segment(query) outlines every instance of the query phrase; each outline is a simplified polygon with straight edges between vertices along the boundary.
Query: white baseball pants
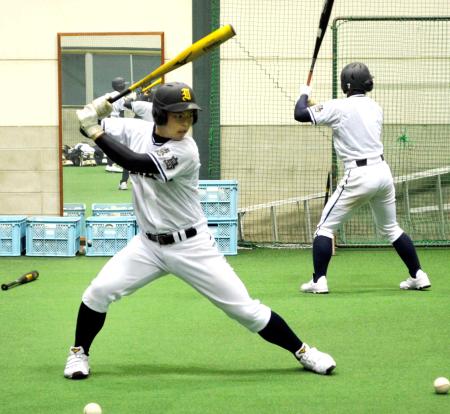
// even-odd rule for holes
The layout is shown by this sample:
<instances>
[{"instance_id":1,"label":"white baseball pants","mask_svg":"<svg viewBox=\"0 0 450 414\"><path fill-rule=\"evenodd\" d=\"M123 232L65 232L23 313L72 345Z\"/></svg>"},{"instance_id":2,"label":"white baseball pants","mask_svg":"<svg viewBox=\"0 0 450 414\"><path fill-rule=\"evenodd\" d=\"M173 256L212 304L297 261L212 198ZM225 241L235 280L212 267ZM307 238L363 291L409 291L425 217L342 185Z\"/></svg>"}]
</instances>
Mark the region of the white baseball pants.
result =
<instances>
[{"instance_id":1,"label":"white baseball pants","mask_svg":"<svg viewBox=\"0 0 450 414\"><path fill-rule=\"evenodd\" d=\"M381 161L376 163L365 166L350 168L346 169L344 175L336 189L328 201L324 208L315 234L333 238L333 235L337 230L341 224L350 219L354 211L363 205L369 203L374 215L376 227L380 233L392 243L404 232L397 223L396 216L395 191L391 170L386 162Z\"/></svg>"},{"instance_id":2,"label":"white baseball pants","mask_svg":"<svg viewBox=\"0 0 450 414\"><path fill-rule=\"evenodd\" d=\"M253 332L258 332L266 326L271 316L270 308L251 298L242 282L217 248L215 240L208 230L200 231L196 236L170 245L161 245L148 239L145 234L141 233L135 236L128 245L108 261L83 294L83 301L87 306L95 311L103 313L107 312L110 303L133 293L140 288L165 275L172 274L178 277L190 285L228 315Z\"/></svg>"}]
</instances>

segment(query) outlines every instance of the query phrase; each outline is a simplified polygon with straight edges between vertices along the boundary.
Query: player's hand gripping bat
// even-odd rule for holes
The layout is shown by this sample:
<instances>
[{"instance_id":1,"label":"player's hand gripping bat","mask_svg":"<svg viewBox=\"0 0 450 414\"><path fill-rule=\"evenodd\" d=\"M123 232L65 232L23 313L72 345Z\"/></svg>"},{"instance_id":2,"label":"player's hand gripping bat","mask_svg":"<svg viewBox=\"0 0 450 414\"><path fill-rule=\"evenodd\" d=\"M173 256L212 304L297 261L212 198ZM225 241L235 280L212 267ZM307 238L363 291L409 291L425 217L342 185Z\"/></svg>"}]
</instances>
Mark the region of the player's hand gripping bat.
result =
<instances>
[{"instance_id":1,"label":"player's hand gripping bat","mask_svg":"<svg viewBox=\"0 0 450 414\"><path fill-rule=\"evenodd\" d=\"M109 97L108 101L112 103L127 95L133 91L148 84L155 79L159 78L168 73L188 63L193 61L209 52L235 35L236 33L231 25L226 25L216 30L194 43L179 54L174 58L162 65L140 80L130 86L114 97Z\"/></svg>"},{"instance_id":2,"label":"player's hand gripping bat","mask_svg":"<svg viewBox=\"0 0 450 414\"><path fill-rule=\"evenodd\" d=\"M307 85L310 85L315 65L321 45L323 39L327 28L331 13L334 2L334 0L325 0L323 6L322 14L320 18L316 41L312 59L312 61L307 80Z\"/></svg>"},{"instance_id":3,"label":"player's hand gripping bat","mask_svg":"<svg viewBox=\"0 0 450 414\"><path fill-rule=\"evenodd\" d=\"M1 287L2 290L7 290L13 287L31 282L37 279L39 275L38 271L31 271L11 282L6 284L2 284Z\"/></svg>"}]
</instances>

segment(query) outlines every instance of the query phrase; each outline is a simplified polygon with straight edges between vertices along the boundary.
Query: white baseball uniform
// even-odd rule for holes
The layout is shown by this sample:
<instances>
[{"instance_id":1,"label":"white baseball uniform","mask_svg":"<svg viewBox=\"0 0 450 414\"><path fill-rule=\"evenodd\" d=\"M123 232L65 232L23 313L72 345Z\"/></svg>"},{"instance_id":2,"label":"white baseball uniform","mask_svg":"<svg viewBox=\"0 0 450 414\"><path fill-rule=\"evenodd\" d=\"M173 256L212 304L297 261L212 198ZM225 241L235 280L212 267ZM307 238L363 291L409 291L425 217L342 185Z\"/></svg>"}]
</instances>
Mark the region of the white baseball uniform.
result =
<instances>
[{"instance_id":1,"label":"white baseball uniform","mask_svg":"<svg viewBox=\"0 0 450 414\"><path fill-rule=\"evenodd\" d=\"M140 233L133 238L126 247L109 260L84 293L83 302L94 311L105 313L110 303L130 294L160 277L169 274L173 274L186 282L230 316L238 321L253 332L258 332L266 326L271 316L270 308L251 298L243 284L218 249L214 239L207 227L207 220L202 210L198 195L198 177L200 165L198 149L193 137L185 136L181 141L171 140L161 144L154 140L153 134L154 124L142 120L130 118L108 118L103 121L103 126L108 135L119 140L135 152L148 154L158 168L158 174L139 174L131 172L135 213ZM171 237L176 242L169 244L161 244L154 239Z\"/></svg>"},{"instance_id":2,"label":"white baseball uniform","mask_svg":"<svg viewBox=\"0 0 450 414\"><path fill-rule=\"evenodd\" d=\"M373 211L377 228L381 234L392 243L403 233L396 220L395 190L391 171L388 165L384 160L381 138L383 119L383 113L381 108L374 100L362 94L340 99L336 99L312 106L308 108L313 124L324 125L332 127L334 147L339 158L343 161L345 169L344 175L333 194L328 201L324 209L315 234L331 238L342 223L349 219L354 211L365 203L369 203Z\"/></svg>"},{"instance_id":3,"label":"white baseball uniform","mask_svg":"<svg viewBox=\"0 0 450 414\"><path fill-rule=\"evenodd\" d=\"M153 122L153 118L152 111L153 105L151 102L145 101L133 101L129 104L131 104L131 108L134 113L141 119L148 121Z\"/></svg>"}]
</instances>

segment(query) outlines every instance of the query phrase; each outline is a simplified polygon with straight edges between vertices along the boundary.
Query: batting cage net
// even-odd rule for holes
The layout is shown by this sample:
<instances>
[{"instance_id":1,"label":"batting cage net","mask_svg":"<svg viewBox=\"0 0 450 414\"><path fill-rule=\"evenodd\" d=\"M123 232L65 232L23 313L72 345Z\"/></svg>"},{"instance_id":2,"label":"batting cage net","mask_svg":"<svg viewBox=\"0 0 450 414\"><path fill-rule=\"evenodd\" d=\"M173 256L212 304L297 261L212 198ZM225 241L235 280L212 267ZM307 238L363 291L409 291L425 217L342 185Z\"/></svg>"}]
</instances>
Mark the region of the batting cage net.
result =
<instances>
[{"instance_id":1,"label":"batting cage net","mask_svg":"<svg viewBox=\"0 0 450 414\"><path fill-rule=\"evenodd\" d=\"M306 84L323 4L321 0L309 1L287 0L268 1L254 0L214 0L215 24L232 24L238 35L221 47L213 66L211 105L210 156L209 169L213 178L239 180L239 242L284 245L310 245L324 205L328 176L333 190L344 172L334 153L330 128L297 123L293 115L300 84ZM311 98L317 102L344 96L340 88L339 75L343 66L354 61L365 62L374 76L374 89L370 94L384 109L383 145L385 158L392 170L397 194L397 215L400 226L420 245L444 245L450 243L450 3L446 0L415 0L396 2L376 0L361 5L360 1L335 2L330 21L314 69ZM376 231L370 207L366 206L357 211L335 237L339 246L388 244Z\"/></svg>"}]
</instances>

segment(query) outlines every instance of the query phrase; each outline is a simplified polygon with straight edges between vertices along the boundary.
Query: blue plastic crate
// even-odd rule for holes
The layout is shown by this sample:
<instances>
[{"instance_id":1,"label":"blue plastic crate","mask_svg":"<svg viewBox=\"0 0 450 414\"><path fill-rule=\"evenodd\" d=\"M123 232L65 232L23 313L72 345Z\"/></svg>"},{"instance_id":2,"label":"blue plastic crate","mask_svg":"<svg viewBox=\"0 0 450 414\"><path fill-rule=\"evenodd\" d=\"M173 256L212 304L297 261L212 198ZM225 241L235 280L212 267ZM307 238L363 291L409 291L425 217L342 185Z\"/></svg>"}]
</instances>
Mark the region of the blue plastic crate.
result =
<instances>
[{"instance_id":1,"label":"blue plastic crate","mask_svg":"<svg viewBox=\"0 0 450 414\"><path fill-rule=\"evenodd\" d=\"M80 222L80 217L39 216L35 217L29 217L26 222L26 256L75 256L79 250L80 246L80 233L81 229Z\"/></svg>"},{"instance_id":2,"label":"blue plastic crate","mask_svg":"<svg viewBox=\"0 0 450 414\"><path fill-rule=\"evenodd\" d=\"M26 216L0 216L0 256L20 256L25 249L26 237Z\"/></svg>"},{"instance_id":3,"label":"blue plastic crate","mask_svg":"<svg viewBox=\"0 0 450 414\"><path fill-rule=\"evenodd\" d=\"M220 220L224 219L231 220L237 220L238 198L238 185L236 180L200 180L198 188L200 201L203 210L208 220Z\"/></svg>"},{"instance_id":4,"label":"blue plastic crate","mask_svg":"<svg viewBox=\"0 0 450 414\"><path fill-rule=\"evenodd\" d=\"M135 236L136 221L134 216L94 216L86 219L86 248L85 252L86 256L112 256L126 246L131 239Z\"/></svg>"},{"instance_id":5,"label":"blue plastic crate","mask_svg":"<svg viewBox=\"0 0 450 414\"><path fill-rule=\"evenodd\" d=\"M220 252L225 255L237 255L237 220L219 220L217 221L208 221L208 227L210 231L214 237L217 244Z\"/></svg>"},{"instance_id":6,"label":"blue plastic crate","mask_svg":"<svg viewBox=\"0 0 450 414\"><path fill-rule=\"evenodd\" d=\"M92 203L92 215L95 216L134 216L134 209L132 203L116 203L114 204L110 203Z\"/></svg>"},{"instance_id":7,"label":"blue plastic crate","mask_svg":"<svg viewBox=\"0 0 450 414\"><path fill-rule=\"evenodd\" d=\"M83 203L64 203L63 208L63 216L68 217L80 217L80 234L83 238L85 235L85 217L86 205Z\"/></svg>"}]
</instances>

